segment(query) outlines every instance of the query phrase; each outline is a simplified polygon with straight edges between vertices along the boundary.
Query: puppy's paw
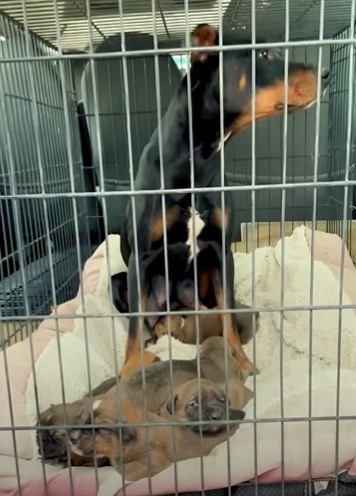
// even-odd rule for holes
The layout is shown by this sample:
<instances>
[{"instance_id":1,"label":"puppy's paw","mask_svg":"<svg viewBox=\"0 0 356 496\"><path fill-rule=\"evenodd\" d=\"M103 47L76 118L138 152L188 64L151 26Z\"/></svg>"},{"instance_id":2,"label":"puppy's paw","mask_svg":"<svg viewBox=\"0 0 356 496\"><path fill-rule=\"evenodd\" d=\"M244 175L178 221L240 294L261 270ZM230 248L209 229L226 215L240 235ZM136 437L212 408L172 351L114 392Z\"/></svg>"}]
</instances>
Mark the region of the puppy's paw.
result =
<instances>
[{"instance_id":1,"label":"puppy's paw","mask_svg":"<svg viewBox=\"0 0 356 496\"><path fill-rule=\"evenodd\" d=\"M156 324L155 329L155 333L158 338L168 333L169 325L170 327L170 332L173 337L179 337L179 332L181 328L182 328L184 324L184 318L178 315L174 315L172 316L163 318Z\"/></svg>"}]
</instances>

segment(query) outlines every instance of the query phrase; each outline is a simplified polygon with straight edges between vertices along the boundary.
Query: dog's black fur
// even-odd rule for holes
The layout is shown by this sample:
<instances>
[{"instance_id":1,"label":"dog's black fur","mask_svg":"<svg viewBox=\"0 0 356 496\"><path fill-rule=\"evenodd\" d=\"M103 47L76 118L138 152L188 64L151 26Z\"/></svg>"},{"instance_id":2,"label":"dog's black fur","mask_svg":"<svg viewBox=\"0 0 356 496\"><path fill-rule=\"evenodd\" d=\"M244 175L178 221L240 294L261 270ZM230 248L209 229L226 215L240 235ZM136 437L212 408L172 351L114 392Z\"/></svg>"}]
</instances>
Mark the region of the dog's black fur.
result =
<instances>
[{"instance_id":1,"label":"dog's black fur","mask_svg":"<svg viewBox=\"0 0 356 496\"><path fill-rule=\"evenodd\" d=\"M197 26L192 36L194 46L202 46L202 51L191 56L192 116L193 136L194 182L196 187L210 187L211 191L199 195L199 205L204 214L205 224L196 241L200 251L197 257L199 280L199 296L202 302L213 292L216 305L220 308L224 305L222 291L222 216L221 193L213 190L221 185L220 142L219 54L215 52L204 52L204 47L216 44L216 32L206 24ZM160 159L158 133L157 129L142 153L135 183L135 190L157 190L157 194L135 197L138 252L134 249L134 228L130 202L121 235L121 253L128 267L128 295L130 312L137 312L139 308L137 285L136 256L140 264L141 310L147 310L147 297L150 290L148 273L149 267L144 258L148 251L162 250L163 242L162 209L160 190ZM162 149L165 189L189 188L191 184L187 82L185 76L177 93L173 98L162 120ZM224 109L224 140L230 139L236 133L250 124L252 120L251 106L252 94L252 51L240 50L223 52ZM261 50L256 53L256 79L255 120L283 113L284 107L284 62L277 50ZM288 113L308 107L316 101L317 71L315 67L290 61L288 69ZM177 191L166 196L167 244L186 244L188 237L189 208L191 204L191 195ZM230 195L225 193L226 205L224 214L226 253L226 308L233 308L234 267L231 246L233 230L233 210ZM130 320L124 374L139 365L139 320L134 315ZM229 342L242 366L250 372L256 371L243 352L237 333L235 314L227 315L227 334ZM329 73L323 72L321 87L323 93L328 84ZM185 277L185 264L188 260L181 257L178 273ZM168 268L177 270L177 265L173 263Z\"/></svg>"}]
</instances>

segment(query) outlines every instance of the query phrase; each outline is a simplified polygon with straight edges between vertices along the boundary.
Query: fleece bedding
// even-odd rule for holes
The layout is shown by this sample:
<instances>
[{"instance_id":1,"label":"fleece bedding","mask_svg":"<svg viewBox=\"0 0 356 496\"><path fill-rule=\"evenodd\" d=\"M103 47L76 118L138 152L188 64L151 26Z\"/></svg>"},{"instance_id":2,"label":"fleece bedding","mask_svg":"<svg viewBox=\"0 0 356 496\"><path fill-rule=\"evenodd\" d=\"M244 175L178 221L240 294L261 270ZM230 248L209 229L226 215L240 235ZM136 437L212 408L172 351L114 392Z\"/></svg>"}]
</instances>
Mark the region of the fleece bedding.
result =
<instances>
[{"instance_id":1,"label":"fleece bedding","mask_svg":"<svg viewBox=\"0 0 356 496\"><path fill-rule=\"evenodd\" d=\"M282 473L282 441L284 454L283 476L287 480L302 480L309 477L309 414L318 418L310 424L312 478L333 475L335 468L336 422L332 418L339 413L339 469L356 475L356 315L356 272L346 250L343 262L343 287L340 293L340 284L342 241L335 235L316 232L314 239L314 264L311 263L311 230L300 226L290 236L279 241L275 247L257 248L253 254L235 253L235 296L238 301L251 305L253 256L255 279L255 306L267 310L260 313L259 329L255 341L245 346L250 357L255 353L260 375L248 380L248 386L255 390L255 398L246 405L246 419L264 419L255 429L253 423L246 423L229 439L230 467L228 471L227 443L219 445L204 460L204 488L212 489L253 479L255 475L255 434L257 449L257 473L259 482L272 482L280 480ZM46 318L30 338L9 348L0 354L0 394L3 399L0 410L0 426L33 426L36 422L36 403L41 411L62 400L61 376L63 376L65 400L71 402L83 396L88 390L115 374L122 364L127 334L127 320L116 313L112 318L105 315L115 312L110 303L108 293L109 275L126 269L120 255L120 236L110 235L86 263L82 274L81 287L76 298L53 309L60 319ZM34 431L19 429L13 437L11 431L1 429L0 434L0 495L20 494L17 481L21 480L21 495L26 496L43 493L46 483L48 496L71 494L78 496L122 495L124 486L126 495L146 496L149 492L148 481L144 479L133 483L124 480L110 467L99 468L97 479L94 469L79 467L70 470L41 464L38 457ZM155 494L201 490L202 480L200 460L196 459L177 463L178 489L174 487L174 466L151 479L151 490ZM172 340L172 358L192 359L195 355L195 347ZM164 336L150 349L164 360L169 358L168 338ZM340 402L337 402L338 329L341 322L340 382ZM311 300L317 308L311 315L307 307L310 303L310 270L315 273ZM283 440L280 422L275 420L282 416L292 420L284 423ZM281 291L282 260L284 260L284 292ZM281 306L281 293L286 310L282 313L274 309ZM340 295L346 308L339 312ZM309 357L312 362L312 376L309 375ZM96 317L80 318L84 312ZM5 365L9 372L9 384L6 380ZM12 401L7 403L9 386ZM312 400L309 412L309 396Z\"/></svg>"}]
</instances>

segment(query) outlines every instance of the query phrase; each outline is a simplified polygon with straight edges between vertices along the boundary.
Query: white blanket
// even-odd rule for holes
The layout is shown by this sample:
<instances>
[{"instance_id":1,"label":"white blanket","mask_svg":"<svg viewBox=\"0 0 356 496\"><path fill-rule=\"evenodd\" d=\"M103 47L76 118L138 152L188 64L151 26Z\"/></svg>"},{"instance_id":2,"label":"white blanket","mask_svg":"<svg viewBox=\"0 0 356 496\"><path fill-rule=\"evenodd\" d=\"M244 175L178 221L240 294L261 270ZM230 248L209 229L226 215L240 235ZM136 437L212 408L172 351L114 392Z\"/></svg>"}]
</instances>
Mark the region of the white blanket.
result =
<instances>
[{"instance_id":1,"label":"white blanket","mask_svg":"<svg viewBox=\"0 0 356 496\"><path fill-rule=\"evenodd\" d=\"M314 310L312 314L312 354L309 356L310 311L286 310L281 317L280 311L261 312L259 327L255 341L257 364L261 372L254 383L254 378L248 379L248 386L255 390L255 398L246 407L247 418L256 418L309 417L309 388L311 383L312 416L336 416L337 354L338 344L339 310ZM88 360L90 364L91 387L94 387L115 374L114 349L119 369L122 363L126 340L127 320L121 317L110 318L104 316L114 311L109 302L107 264L104 263L96 293L84 295L84 306L78 313L87 312L103 316L98 318L77 319L73 331L61 335L60 346L63 368L65 400L70 403L88 392ZM292 236L284 239L284 294L281 303L281 241L273 248L259 248L252 254L235 254L235 299L248 304L252 304L252 286L251 269L253 255L255 260L255 307L262 308L304 306L310 304L310 280L311 258L305 235L305 227L296 228ZM339 415L356 415L356 318L353 309L346 309L342 311L341 329L342 335ZM303 478L308 470L309 422L302 421L284 423L284 477L291 479ZM257 425L257 473L261 475L261 480L278 480L281 474L281 422L265 422ZM57 339L53 339L45 348L36 363L36 376L41 411L62 400L58 347ZM254 445L255 430L252 423L243 425L230 440L231 464L231 484L254 478L255 472ZM335 461L335 420L313 421L311 431L313 476L320 476L333 473ZM313 305L337 305L339 301L339 284L332 271L321 262L314 261ZM226 443L216 448L204 461L204 479L206 488L222 487L229 483L226 457ZM340 420L339 467L353 460L356 454L356 416L354 420ZM179 491L198 490L201 486L200 461L190 460L178 463ZM162 494L174 491L173 466L152 479L153 490ZM125 269L119 254L119 236L108 237L111 274ZM32 374L26 392L27 415L30 424L37 422ZM194 358L195 347L172 340L172 358ZM102 495L115 494L122 486L121 477L114 473L109 485L102 488ZM163 359L168 359L168 337L163 337L151 349ZM143 480L126 487L126 494L148 494L147 480ZM254 342L250 342L246 347L247 354L252 358ZM312 361L312 377L310 383L309 370L309 357ZM85 336L89 350L89 361L86 357ZM344 292L343 304L351 304ZM281 389L281 369L283 382L283 393ZM283 350L283 363L279 360Z\"/></svg>"}]
</instances>

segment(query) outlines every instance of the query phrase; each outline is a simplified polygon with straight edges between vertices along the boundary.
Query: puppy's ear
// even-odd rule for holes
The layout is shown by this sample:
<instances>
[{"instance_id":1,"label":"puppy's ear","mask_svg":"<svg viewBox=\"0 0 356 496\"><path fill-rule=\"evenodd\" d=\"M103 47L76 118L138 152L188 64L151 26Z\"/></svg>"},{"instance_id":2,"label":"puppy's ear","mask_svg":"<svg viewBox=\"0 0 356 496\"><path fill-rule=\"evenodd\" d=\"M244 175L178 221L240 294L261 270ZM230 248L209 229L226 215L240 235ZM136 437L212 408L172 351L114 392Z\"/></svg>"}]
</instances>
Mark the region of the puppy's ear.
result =
<instances>
[{"instance_id":1,"label":"puppy's ear","mask_svg":"<svg viewBox=\"0 0 356 496\"><path fill-rule=\"evenodd\" d=\"M197 47L201 47L212 46L216 45L217 34L213 27L208 24L199 24L194 30L191 35L192 46ZM191 63L193 64L198 62L202 63L206 61L209 53L201 51L203 52L193 52L191 55Z\"/></svg>"},{"instance_id":2,"label":"puppy's ear","mask_svg":"<svg viewBox=\"0 0 356 496\"><path fill-rule=\"evenodd\" d=\"M89 398L84 398L79 404L77 413L75 415L75 424L91 424L92 422L92 410L93 412L93 419L95 414L95 410L100 406L101 400L96 400L94 399L92 406Z\"/></svg>"},{"instance_id":3,"label":"puppy's ear","mask_svg":"<svg viewBox=\"0 0 356 496\"><path fill-rule=\"evenodd\" d=\"M175 398L171 398L167 401L166 406L166 408L169 414L171 415L173 414L173 410L176 404L177 400L177 395L173 397Z\"/></svg>"},{"instance_id":4,"label":"puppy's ear","mask_svg":"<svg viewBox=\"0 0 356 496\"><path fill-rule=\"evenodd\" d=\"M244 394L244 400L246 405L249 401L249 400L253 398L253 394L252 390L251 390L245 386L243 386Z\"/></svg>"},{"instance_id":5,"label":"puppy's ear","mask_svg":"<svg viewBox=\"0 0 356 496\"><path fill-rule=\"evenodd\" d=\"M49 412L46 417L45 420L45 422L49 424L53 417L53 413Z\"/></svg>"},{"instance_id":6,"label":"puppy's ear","mask_svg":"<svg viewBox=\"0 0 356 496\"><path fill-rule=\"evenodd\" d=\"M229 409L229 419L232 420L240 420L244 419L245 415L245 412L241 410L233 410Z\"/></svg>"}]
</instances>

